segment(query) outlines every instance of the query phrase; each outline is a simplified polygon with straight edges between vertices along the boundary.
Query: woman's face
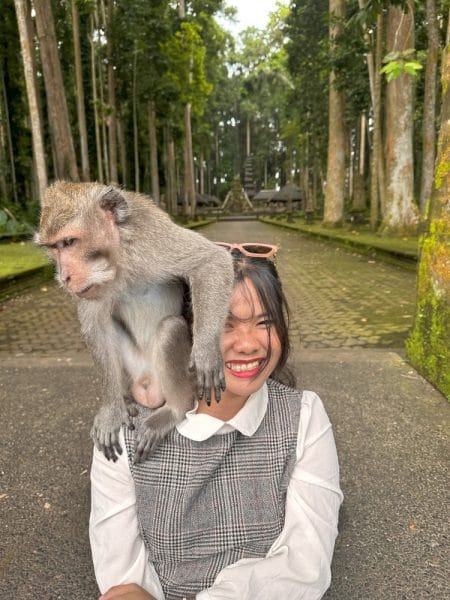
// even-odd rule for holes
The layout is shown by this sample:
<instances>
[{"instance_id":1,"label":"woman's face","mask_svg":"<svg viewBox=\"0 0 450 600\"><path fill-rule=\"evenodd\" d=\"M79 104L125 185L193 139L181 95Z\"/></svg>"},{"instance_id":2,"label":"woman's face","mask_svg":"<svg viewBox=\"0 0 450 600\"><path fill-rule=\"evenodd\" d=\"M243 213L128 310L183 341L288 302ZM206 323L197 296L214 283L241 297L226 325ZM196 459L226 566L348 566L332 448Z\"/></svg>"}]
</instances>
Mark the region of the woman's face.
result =
<instances>
[{"instance_id":1,"label":"woman's face","mask_svg":"<svg viewBox=\"0 0 450 600\"><path fill-rule=\"evenodd\" d=\"M253 284L250 279L246 279L243 283L236 286L232 297L230 310L221 339L221 349L224 361L226 389L221 402L225 403L233 398L245 400L262 386L277 365L281 355L281 347L278 335L263 307ZM270 339L271 353L270 360L266 363L269 347L269 335Z\"/></svg>"}]
</instances>

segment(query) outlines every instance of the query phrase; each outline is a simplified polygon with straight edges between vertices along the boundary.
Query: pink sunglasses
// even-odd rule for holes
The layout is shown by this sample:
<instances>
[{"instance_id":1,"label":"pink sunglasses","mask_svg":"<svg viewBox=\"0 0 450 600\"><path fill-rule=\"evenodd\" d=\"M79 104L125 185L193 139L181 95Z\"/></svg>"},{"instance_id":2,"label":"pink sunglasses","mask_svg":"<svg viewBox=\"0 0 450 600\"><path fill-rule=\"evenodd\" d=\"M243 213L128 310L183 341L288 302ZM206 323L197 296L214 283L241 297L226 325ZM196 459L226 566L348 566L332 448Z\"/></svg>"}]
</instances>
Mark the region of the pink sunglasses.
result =
<instances>
[{"instance_id":1,"label":"pink sunglasses","mask_svg":"<svg viewBox=\"0 0 450 600\"><path fill-rule=\"evenodd\" d=\"M216 242L214 243L230 251L236 249L244 255L249 257L260 258L269 258L275 256L278 250L278 246L269 244L247 242L239 244L222 242Z\"/></svg>"}]
</instances>

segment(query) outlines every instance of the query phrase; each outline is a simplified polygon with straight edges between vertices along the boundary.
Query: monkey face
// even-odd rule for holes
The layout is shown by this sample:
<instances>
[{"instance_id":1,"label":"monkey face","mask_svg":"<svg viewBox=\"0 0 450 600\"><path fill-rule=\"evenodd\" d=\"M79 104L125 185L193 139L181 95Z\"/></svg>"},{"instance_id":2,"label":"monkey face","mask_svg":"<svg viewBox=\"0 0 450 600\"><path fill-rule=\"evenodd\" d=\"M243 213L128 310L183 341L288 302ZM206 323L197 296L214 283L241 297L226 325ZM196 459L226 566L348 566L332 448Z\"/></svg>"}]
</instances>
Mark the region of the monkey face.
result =
<instances>
[{"instance_id":1,"label":"monkey face","mask_svg":"<svg viewBox=\"0 0 450 600\"><path fill-rule=\"evenodd\" d=\"M60 285L77 298L91 300L97 299L104 295L108 284L116 280L117 270L114 260L114 240L116 236L112 234L110 221L105 216L101 227L85 228L75 224L71 224L61 229L52 239L40 244L45 247L56 266L56 278Z\"/></svg>"}]
</instances>

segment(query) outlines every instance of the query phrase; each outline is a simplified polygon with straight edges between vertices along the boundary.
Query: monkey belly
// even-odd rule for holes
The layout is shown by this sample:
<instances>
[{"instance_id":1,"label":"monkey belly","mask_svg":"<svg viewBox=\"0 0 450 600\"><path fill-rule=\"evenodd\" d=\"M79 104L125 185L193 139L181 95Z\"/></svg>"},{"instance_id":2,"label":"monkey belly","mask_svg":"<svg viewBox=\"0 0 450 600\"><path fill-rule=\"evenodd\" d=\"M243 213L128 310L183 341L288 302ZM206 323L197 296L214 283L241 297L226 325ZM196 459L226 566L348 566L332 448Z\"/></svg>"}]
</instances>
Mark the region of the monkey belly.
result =
<instances>
[{"instance_id":1,"label":"monkey belly","mask_svg":"<svg viewBox=\"0 0 450 600\"><path fill-rule=\"evenodd\" d=\"M164 404L164 400L160 391L154 383L149 375L144 375L131 385L131 393L134 399L140 404L150 408L158 408Z\"/></svg>"}]
</instances>

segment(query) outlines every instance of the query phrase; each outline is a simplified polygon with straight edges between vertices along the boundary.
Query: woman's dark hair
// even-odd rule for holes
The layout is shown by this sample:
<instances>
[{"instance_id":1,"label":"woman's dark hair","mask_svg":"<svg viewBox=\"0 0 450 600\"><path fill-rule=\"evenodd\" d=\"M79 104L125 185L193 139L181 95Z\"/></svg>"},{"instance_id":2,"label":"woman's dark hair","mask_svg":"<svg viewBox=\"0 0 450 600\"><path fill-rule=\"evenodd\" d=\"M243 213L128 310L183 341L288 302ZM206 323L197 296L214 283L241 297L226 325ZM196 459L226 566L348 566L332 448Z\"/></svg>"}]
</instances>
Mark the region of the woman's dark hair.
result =
<instances>
[{"instance_id":1,"label":"woman's dark hair","mask_svg":"<svg viewBox=\"0 0 450 600\"><path fill-rule=\"evenodd\" d=\"M295 377L287 365L290 349L289 331L290 311L277 270L272 260L268 259L248 257L242 254L235 248L232 252L234 269L235 284L245 284L246 278L252 282L267 316L273 325L280 341L281 355L277 365L269 377L292 387L295 387ZM270 359L271 348L269 335L269 347L267 360Z\"/></svg>"}]
</instances>

